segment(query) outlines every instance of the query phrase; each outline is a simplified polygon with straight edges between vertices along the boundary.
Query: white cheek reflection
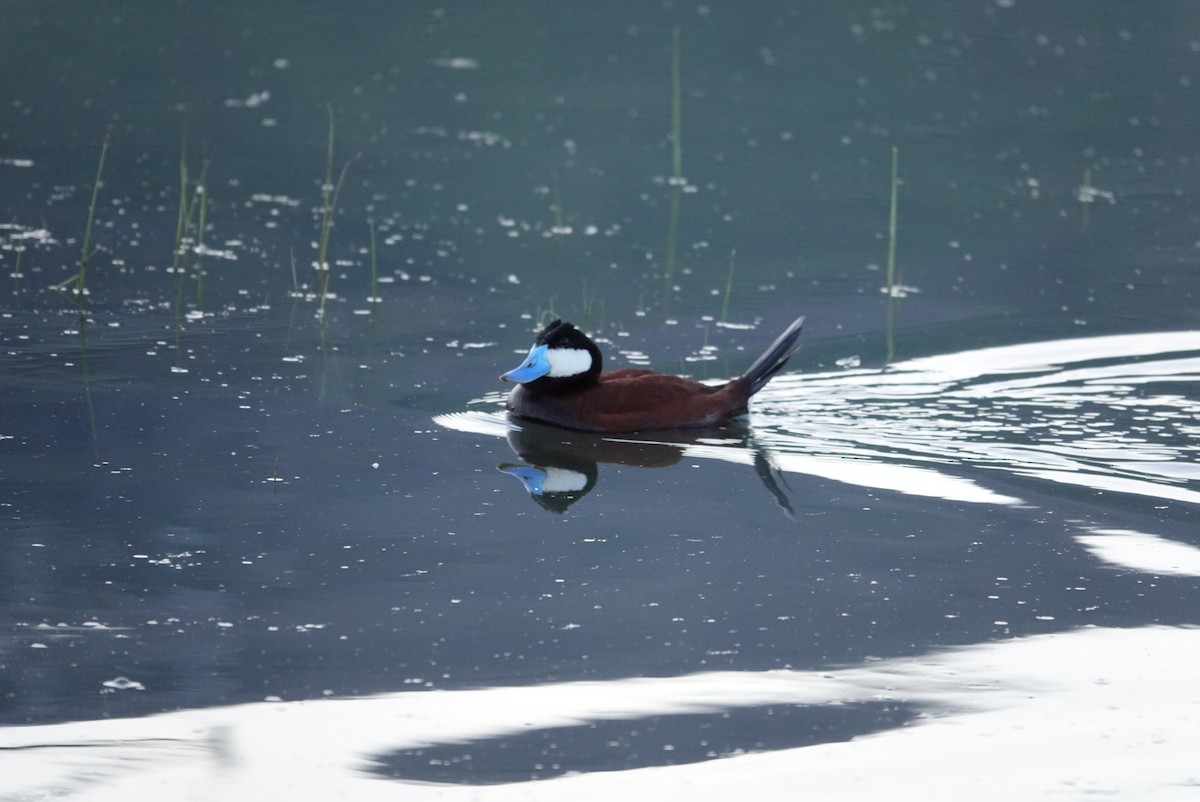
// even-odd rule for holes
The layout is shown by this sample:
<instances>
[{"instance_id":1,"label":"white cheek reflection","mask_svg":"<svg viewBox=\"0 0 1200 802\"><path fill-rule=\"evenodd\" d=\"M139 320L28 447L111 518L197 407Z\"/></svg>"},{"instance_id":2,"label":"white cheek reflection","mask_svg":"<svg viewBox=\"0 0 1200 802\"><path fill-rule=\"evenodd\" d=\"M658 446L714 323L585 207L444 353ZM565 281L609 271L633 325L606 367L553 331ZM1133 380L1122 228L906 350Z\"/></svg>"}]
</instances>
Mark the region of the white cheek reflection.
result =
<instances>
[{"instance_id":1,"label":"white cheek reflection","mask_svg":"<svg viewBox=\"0 0 1200 802\"><path fill-rule=\"evenodd\" d=\"M580 492L587 487L587 476L581 473L566 469L550 467L546 469L546 477L542 484L542 493Z\"/></svg>"}]
</instances>

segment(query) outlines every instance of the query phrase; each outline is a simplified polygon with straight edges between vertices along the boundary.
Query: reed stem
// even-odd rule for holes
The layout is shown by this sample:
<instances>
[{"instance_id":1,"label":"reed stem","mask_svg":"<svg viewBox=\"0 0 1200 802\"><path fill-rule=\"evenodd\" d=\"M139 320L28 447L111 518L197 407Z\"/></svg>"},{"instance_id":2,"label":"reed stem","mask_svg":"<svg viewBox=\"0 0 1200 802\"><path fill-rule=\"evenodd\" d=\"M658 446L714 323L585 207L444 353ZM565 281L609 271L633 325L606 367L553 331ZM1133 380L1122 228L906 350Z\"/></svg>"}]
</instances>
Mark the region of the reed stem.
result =
<instances>
[{"instance_id":1,"label":"reed stem","mask_svg":"<svg viewBox=\"0 0 1200 802\"><path fill-rule=\"evenodd\" d=\"M21 305L21 291L22 265L23 254L25 250L25 245L17 245L14 249L16 253L14 264L11 274L13 281L13 293L16 299L16 304L19 309Z\"/></svg>"},{"instance_id":2,"label":"reed stem","mask_svg":"<svg viewBox=\"0 0 1200 802\"><path fill-rule=\"evenodd\" d=\"M99 190L102 183L102 176L107 153L111 143L111 131L106 133L102 146L82 242L78 274L55 286L55 289L63 290L74 283L77 303L82 305L86 289L86 269L92 255L91 242Z\"/></svg>"},{"instance_id":3,"label":"reed stem","mask_svg":"<svg viewBox=\"0 0 1200 802\"><path fill-rule=\"evenodd\" d=\"M182 241L189 221L188 181L187 152L187 141L185 136L181 144L180 171L180 192L176 231L174 243L172 265L172 272L176 271L180 265Z\"/></svg>"},{"instance_id":4,"label":"reed stem","mask_svg":"<svg viewBox=\"0 0 1200 802\"><path fill-rule=\"evenodd\" d=\"M204 251L204 242L209 194L207 188L208 163L206 162L202 171L200 182L196 189L200 203L199 219L197 230L197 239L195 251L194 272L196 283L196 302L198 308L203 306L204 272L202 264Z\"/></svg>"},{"instance_id":5,"label":"reed stem","mask_svg":"<svg viewBox=\"0 0 1200 802\"><path fill-rule=\"evenodd\" d=\"M736 254L736 247L731 252L729 267L720 320L727 323L728 310L733 286Z\"/></svg>"},{"instance_id":6,"label":"reed stem","mask_svg":"<svg viewBox=\"0 0 1200 802\"><path fill-rule=\"evenodd\" d=\"M91 247L91 241L99 190L102 182L103 170L107 152L111 143L111 132L107 132L103 141L87 219L81 251L78 289L81 299L86 288L86 268L92 254Z\"/></svg>"},{"instance_id":7,"label":"reed stem","mask_svg":"<svg viewBox=\"0 0 1200 802\"><path fill-rule=\"evenodd\" d=\"M895 283L895 261L897 230L898 184L898 148L893 147L892 152L890 196L889 231L887 263L887 271L886 276L889 297L893 294Z\"/></svg>"},{"instance_id":8,"label":"reed stem","mask_svg":"<svg viewBox=\"0 0 1200 802\"><path fill-rule=\"evenodd\" d=\"M894 357L894 305L896 298L895 256L897 232L898 182L898 148L893 147L892 153L888 248L887 267L887 289L885 333L886 349L886 363L890 364Z\"/></svg>"},{"instance_id":9,"label":"reed stem","mask_svg":"<svg viewBox=\"0 0 1200 802\"><path fill-rule=\"evenodd\" d=\"M376 304L381 301L378 292L377 259L376 236L375 225L373 216L369 216L368 221L370 240L370 254L371 276L370 294L369 303Z\"/></svg>"},{"instance_id":10,"label":"reed stem","mask_svg":"<svg viewBox=\"0 0 1200 802\"><path fill-rule=\"evenodd\" d=\"M335 133L334 113L331 105L327 104L328 122L328 138L325 182L322 187L322 220L316 267L320 274L318 284L320 308L317 315L324 320L328 288L329 276L331 271L328 261L328 249L335 211L348 169L353 159L346 162L335 185L332 176Z\"/></svg>"},{"instance_id":11,"label":"reed stem","mask_svg":"<svg viewBox=\"0 0 1200 802\"><path fill-rule=\"evenodd\" d=\"M674 26L673 31L671 67L672 90L671 109L673 158L673 178L677 181L683 180L682 163L681 113L682 101L681 74L681 34L679 26Z\"/></svg>"}]
</instances>

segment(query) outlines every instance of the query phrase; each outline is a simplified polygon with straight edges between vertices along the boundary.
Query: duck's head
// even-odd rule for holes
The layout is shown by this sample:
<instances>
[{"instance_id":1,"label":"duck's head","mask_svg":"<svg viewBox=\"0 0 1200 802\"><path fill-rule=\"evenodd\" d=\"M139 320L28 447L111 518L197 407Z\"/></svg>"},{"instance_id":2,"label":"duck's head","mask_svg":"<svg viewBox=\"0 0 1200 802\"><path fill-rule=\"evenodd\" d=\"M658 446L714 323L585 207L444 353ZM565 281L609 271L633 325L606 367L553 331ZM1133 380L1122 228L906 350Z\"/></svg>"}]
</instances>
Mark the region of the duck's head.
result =
<instances>
[{"instance_id":1,"label":"duck's head","mask_svg":"<svg viewBox=\"0 0 1200 802\"><path fill-rule=\"evenodd\" d=\"M525 360L516 368L501 375L502 380L527 385L536 382L562 384L593 380L602 370L602 358L599 347L571 323L561 320L554 320L543 328Z\"/></svg>"}]
</instances>

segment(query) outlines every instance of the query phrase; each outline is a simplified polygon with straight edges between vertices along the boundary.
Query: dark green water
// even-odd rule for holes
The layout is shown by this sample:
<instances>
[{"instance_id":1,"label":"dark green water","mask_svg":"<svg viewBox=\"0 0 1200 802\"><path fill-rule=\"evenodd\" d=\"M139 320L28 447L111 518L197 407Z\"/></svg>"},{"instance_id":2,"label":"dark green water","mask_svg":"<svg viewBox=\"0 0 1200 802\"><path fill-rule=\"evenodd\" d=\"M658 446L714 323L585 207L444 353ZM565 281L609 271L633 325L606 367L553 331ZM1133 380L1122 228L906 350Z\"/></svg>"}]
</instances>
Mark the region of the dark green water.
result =
<instances>
[{"instance_id":1,"label":"dark green water","mask_svg":"<svg viewBox=\"0 0 1200 802\"><path fill-rule=\"evenodd\" d=\"M37 3L7 2L0 51L0 722L10 725L128 716L241 702L787 667L818 670L1087 626L1198 625L1196 574L1135 568L1100 557L1093 531L1131 531L1196 548L1200 249L1200 12L1191 3L718 3L229 5L92 3L68 13ZM594 332L613 366L643 365L707 379L737 376L795 315L806 314L805 347L740 428L629 449L503 433L496 375L518 364L542 318L554 313ZM807 745L900 725L904 714L865 707L764 742L753 714L715 724L728 750ZM588 493L535 500L497 465L564 465L589 475ZM318 256L331 113L334 182L344 170L328 246L329 296L320 314ZM890 312L884 288L892 151L899 152L898 283ZM82 300L52 287L76 275L102 142L109 135ZM673 178L672 66L673 31L679 31L682 178ZM175 255L182 161L194 210ZM577 769L610 767L580 738ZM143 689L104 686L123 676Z\"/></svg>"}]
</instances>

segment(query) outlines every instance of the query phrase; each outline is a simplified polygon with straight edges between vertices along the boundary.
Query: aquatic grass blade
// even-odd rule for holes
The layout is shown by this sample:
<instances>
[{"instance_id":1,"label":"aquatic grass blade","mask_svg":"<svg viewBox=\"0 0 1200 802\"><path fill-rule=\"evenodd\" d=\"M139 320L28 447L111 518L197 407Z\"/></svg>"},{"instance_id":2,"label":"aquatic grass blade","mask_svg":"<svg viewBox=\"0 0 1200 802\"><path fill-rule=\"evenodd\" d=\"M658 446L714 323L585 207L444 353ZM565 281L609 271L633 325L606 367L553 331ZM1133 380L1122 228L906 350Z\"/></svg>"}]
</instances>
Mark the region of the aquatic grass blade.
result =
<instances>
[{"instance_id":1,"label":"aquatic grass blade","mask_svg":"<svg viewBox=\"0 0 1200 802\"><path fill-rule=\"evenodd\" d=\"M96 209L107 153L111 144L111 130L105 134L102 146L82 241L78 274L56 285L54 289L63 290L74 283L77 303L82 304L86 291L86 271L88 263L92 255L91 245Z\"/></svg>"}]
</instances>

